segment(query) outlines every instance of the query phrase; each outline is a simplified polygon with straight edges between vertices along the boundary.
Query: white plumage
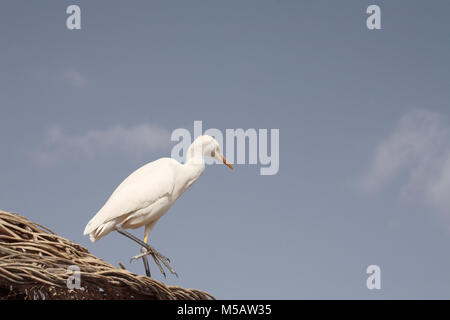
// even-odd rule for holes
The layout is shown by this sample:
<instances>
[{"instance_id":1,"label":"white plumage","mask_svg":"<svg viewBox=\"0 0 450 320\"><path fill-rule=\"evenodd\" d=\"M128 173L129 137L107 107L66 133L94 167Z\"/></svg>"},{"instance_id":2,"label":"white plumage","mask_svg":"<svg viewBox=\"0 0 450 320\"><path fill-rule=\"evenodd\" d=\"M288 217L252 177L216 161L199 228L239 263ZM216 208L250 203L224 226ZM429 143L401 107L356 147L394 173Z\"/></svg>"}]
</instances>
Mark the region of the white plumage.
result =
<instances>
[{"instance_id":1,"label":"white plumage","mask_svg":"<svg viewBox=\"0 0 450 320\"><path fill-rule=\"evenodd\" d=\"M199 177L205 169L204 156L210 156L222 162L232 168L223 155L216 140L209 136L205 135L199 137L192 143L187 152L186 163L182 164L171 158L162 158L147 164L136 170L119 185L101 209L89 222L84 231L85 235L89 234L92 242L96 241L109 233L119 226L124 229L133 229L145 226L144 242L147 242L148 235L158 220L167 212L170 207Z\"/></svg>"}]
</instances>

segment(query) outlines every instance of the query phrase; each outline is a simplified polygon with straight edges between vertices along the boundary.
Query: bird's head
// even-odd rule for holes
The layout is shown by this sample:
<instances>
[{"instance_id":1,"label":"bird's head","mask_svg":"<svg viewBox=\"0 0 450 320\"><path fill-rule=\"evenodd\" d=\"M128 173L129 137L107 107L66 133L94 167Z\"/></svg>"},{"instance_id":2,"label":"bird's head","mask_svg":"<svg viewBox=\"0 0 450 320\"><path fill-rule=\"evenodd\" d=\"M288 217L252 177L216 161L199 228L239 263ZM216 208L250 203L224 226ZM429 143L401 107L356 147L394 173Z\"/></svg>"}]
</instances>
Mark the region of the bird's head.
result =
<instances>
[{"instance_id":1,"label":"bird's head","mask_svg":"<svg viewBox=\"0 0 450 320\"><path fill-rule=\"evenodd\" d=\"M226 165L231 169L233 169L232 165L230 164L222 153L221 149L218 142L212 137L208 135L202 135L195 139L188 151L188 155L192 158L196 158L195 155L197 152L202 158L206 156L210 157L224 163Z\"/></svg>"}]
</instances>

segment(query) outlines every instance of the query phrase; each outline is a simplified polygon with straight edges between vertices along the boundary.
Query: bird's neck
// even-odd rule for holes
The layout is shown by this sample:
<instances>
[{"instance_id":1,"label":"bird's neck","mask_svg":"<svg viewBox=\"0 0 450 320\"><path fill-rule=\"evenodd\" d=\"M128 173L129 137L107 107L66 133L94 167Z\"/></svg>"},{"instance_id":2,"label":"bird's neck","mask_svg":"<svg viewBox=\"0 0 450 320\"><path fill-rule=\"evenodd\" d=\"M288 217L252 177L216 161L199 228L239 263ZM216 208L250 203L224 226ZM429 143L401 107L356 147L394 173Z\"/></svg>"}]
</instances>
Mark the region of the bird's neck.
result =
<instances>
[{"instance_id":1,"label":"bird's neck","mask_svg":"<svg viewBox=\"0 0 450 320\"><path fill-rule=\"evenodd\" d=\"M188 155L186 161L184 165L189 168L190 168L195 171L201 171L200 173L204 171L205 167L205 163L204 158L203 156L198 155L196 156L189 157Z\"/></svg>"},{"instance_id":2,"label":"bird's neck","mask_svg":"<svg viewBox=\"0 0 450 320\"><path fill-rule=\"evenodd\" d=\"M181 165L182 170L178 170L178 182L175 188L174 195L175 199L179 197L186 190L199 178L205 169L205 163L203 155L199 152L194 152L199 150L195 148L194 142L187 150L186 159L185 163Z\"/></svg>"},{"instance_id":3,"label":"bird's neck","mask_svg":"<svg viewBox=\"0 0 450 320\"><path fill-rule=\"evenodd\" d=\"M186 157L186 161L184 165L186 174L188 175L187 179L189 185L193 183L203 172L205 169L205 164L202 146L194 141L190 146L187 151Z\"/></svg>"},{"instance_id":4,"label":"bird's neck","mask_svg":"<svg viewBox=\"0 0 450 320\"><path fill-rule=\"evenodd\" d=\"M194 141L194 143L187 149L186 161L184 165L192 175L192 177L194 180L198 178L202 173L205 169L205 165L204 156L202 152L201 146L197 146Z\"/></svg>"},{"instance_id":5,"label":"bird's neck","mask_svg":"<svg viewBox=\"0 0 450 320\"><path fill-rule=\"evenodd\" d=\"M180 185L180 191L179 195L180 195L194 183L201 175L203 173L205 169L205 165L204 160L191 158L192 159L187 159L186 163L182 165L184 169L181 173L180 173L183 177L179 180L182 181L182 185Z\"/></svg>"}]
</instances>

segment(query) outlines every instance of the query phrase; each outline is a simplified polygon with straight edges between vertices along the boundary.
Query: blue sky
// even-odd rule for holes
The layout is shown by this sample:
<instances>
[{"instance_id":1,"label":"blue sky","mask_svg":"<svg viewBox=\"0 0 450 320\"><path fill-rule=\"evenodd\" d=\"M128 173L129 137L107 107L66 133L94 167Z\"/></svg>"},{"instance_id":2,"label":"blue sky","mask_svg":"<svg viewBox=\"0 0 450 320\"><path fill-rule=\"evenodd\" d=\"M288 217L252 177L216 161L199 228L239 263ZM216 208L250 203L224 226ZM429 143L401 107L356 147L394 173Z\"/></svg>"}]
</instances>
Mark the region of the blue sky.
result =
<instances>
[{"instance_id":1,"label":"blue sky","mask_svg":"<svg viewBox=\"0 0 450 320\"><path fill-rule=\"evenodd\" d=\"M2 1L0 13L0 149L0 209L17 212L82 245L101 258L115 265L120 261L133 272L144 273L141 263L128 264L129 258L139 252L139 247L115 233L92 244L82 233L87 222L97 212L117 185L136 168L159 157L169 156L174 143L170 141L170 133L177 128L193 129L194 120L202 120L204 129L280 129L280 171L274 176L260 176L259 165L236 165L234 172L217 165L212 165L157 224L149 239L152 244L171 259L181 278L168 277L166 283L206 290L219 298L363 298L449 298L450 294L450 211L450 147L449 143L450 51L448 16L448 1L338 1L75 1L81 8L82 30L70 31L66 29L66 8L74 1L15 1ZM382 30L369 31L366 27L366 7L378 3L382 13ZM366 267L373 264L380 265L382 290L366 289Z\"/></svg>"}]
</instances>

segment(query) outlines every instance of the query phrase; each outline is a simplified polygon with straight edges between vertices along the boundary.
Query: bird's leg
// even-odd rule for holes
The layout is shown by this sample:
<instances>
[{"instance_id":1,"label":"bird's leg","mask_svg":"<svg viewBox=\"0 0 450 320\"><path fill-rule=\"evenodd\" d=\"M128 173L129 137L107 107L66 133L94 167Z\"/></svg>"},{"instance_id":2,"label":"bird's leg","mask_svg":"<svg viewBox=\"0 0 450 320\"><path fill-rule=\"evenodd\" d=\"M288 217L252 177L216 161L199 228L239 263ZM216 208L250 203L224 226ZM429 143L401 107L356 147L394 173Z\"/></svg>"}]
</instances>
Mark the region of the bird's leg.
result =
<instances>
[{"instance_id":1,"label":"bird's leg","mask_svg":"<svg viewBox=\"0 0 450 320\"><path fill-rule=\"evenodd\" d=\"M153 254L160 258L160 259L165 260L170 263L170 259L166 257L153 248L153 247L139 239L133 235L119 227L116 227L116 231L134 241L139 244L143 247L147 249L147 253L133 257L133 259L131 260L137 259L143 256L144 255Z\"/></svg>"},{"instance_id":2,"label":"bird's leg","mask_svg":"<svg viewBox=\"0 0 450 320\"><path fill-rule=\"evenodd\" d=\"M178 277L177 273L169 266L170 260L166 257L157 251L151 246L145 242L139 239L128 232L119 227L116 227L116 231L130 239L141 245L147 251L130 259L130 262L134 260L142 257L143 258L150 254L159 268L162 274L165 276L165 273L160 263L161 261L170 272ZM145 261L144 264L145 267ZM143 239L146 240L148 239ZM148 260L147 263L148 265ZM147 268L146 271L147 273Z\"/></svg>"},{"instance_id":3,"label":"bird's leg","mask_svg":"<svg viewBox=\"0 0 450 320\"><path fill-rule=\"evenodd\" d=\"M142 247L141 250L142 254L140 255L142 258L147 275L148 276L150 277L150 273L148 267L148 254L151 254L152 257L159 269L162 274L163 274L164 278L166 278L166 274L159 261L155 254L154 254L150 252L144 247ZM145 226L144 239L144 243L148 245L148 237L150 232L152 228L152 224Z\"/></svg>"},{"instance_id":4,"label":"bird's leg","mask_svg":"<svg viewBox=\"0 0 450 320\"><path fill-rule=\"evenodd\" d=\"M142 255L135 256L132 260L142 257L149 254L156 255L164 259L168 259L153 248L149 245L143 241L139 239L130 233L126 231L119 227L116 227L116 231L117 231L121 234L134 241L146 249L146 253L142 253Z\"/></svg>"},{"instance_id":5,"label":"bird's leg","mask_svg":"<svg viewBox=\"0 0 450 320\"><path fill-rule=\"evenodd\" d=\"M147 250L146 248L142 247L142 254L140 255L145 263L143 264L148 266L148 254L151 254L152 257L159 269L162 275L166 278L166 274L159 261L155 254L148 251ZM145 234L144 239L144 241L147 245L148 237L148 236L150 229L146 226ZM131 261L134 259L132 258L130 261Z\"/></svg>"},{"instance_id":6,"label":"bird's leg","mask_svg":"<svg viewBox=\"0 0 450 320\"><path fill-rule=\"evenodd\" d=\"M148 254L151 254L153 259L154 259L155 263L158 267L160 271L166 279L166 274L155 254L150 251L149 251L144 247L142 247L141 250L142 254L141 255L144 265L145 270L148 277L151 277L148 261ZM147 224L145 227L144 243L148 245L148 236L151 230L151 229Z\"/></svg>"},{"instance_id":7,"label":"bird's leg","mask_svg":"<svg viewBox=\"0 0 450 320\"><path fill-rule=\"evenodd\" d=\"M144 266L146 273L146 275L149 277L151 277L150 268L149 270L149 265L147 257L147 255L143 256L142 258L144 265ZM142 253L147 253L147 249L144 247L142 247L141 250Z\"/></svg>"},{"instance_id":8,"label":"bird's leg","mask_svg":"<svg viewBox=\"0 0 450 320\"><path fill-rule=\"evenodd\" d=\"M144 255L142 258L144 265L145 270L148 277L151 277L148 260L148 255ZM146 226L145 225L144 243L147 244L148 237L150 229ZM141 250L142 253L147 253L147 249L144 247L142 247ZM154 256L153 254L152 256Z\"/></svg>"},{"instance_id":9,"label":"bird's leg","mask_svg":"<svg viewBox=\"0 0 450 320\"><path fill-rule=\"evenodd\" d=\"M147 244L130 233L126 231L119 227L116 227L116 231L130 239L136 242L147 249L147 250L151 250L151 247Z\"/></svg>"}]
</instances>

